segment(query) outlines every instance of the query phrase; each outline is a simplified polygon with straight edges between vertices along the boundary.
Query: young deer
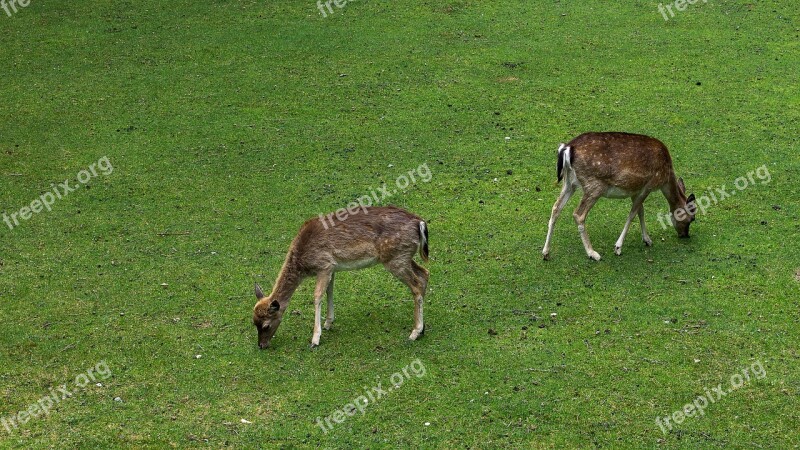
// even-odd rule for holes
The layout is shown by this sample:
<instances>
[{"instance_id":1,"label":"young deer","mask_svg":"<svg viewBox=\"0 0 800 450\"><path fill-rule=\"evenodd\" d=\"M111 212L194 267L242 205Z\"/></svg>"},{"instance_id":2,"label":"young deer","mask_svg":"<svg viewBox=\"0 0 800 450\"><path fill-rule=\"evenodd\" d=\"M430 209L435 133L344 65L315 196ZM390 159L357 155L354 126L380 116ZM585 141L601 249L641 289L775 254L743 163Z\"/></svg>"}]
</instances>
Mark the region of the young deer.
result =
<instances>
[{"instance_id":1,"label":"young deer","mask_svg":"<svg viewBox=\"0 0 800 450\"><path fill-rule=\"evenodd\" d=\"M695 220L695 200L694 193L686 197L683 179L676 179L669 153L665 145L658 140L644 135L610 132L589 132L576 137L567 144L561 144L558 151L557 171L558 181L564 180L563 188L552 209L546 240L542 253L545 260L549 259L554 226L562 209L576 189L582 189L585 193L573 215L589 258L596 261L602 257L593 249L585 227L585 220L589 212L600 197L632 199L632 208L621 234L615 244L615 254L620 255L623 242L633 219L638 214L644 243L648 246L653 244L646 231L643 204L648 195L653 191L660 190L667 199L672 213L670 217L679 237L689 237L689 224Z\"/></svg>"},{"instance_id":2,"label":"young deer","mask_svg":"<svg viewBox=\"0 0 800 450\"><path fill-rule=\"evenodd\" d=\"M272 292L269 296L264 296L259 284L255 285L255 294L258 300L254 307L253 322L258 332L259 347L263 349L268 347L284 315L292 295L305 277L316 276L316 287L314 295L315 315L314 329L311 344L312 348L319 345L322 328L321 323L321 307L323 296L327 293L327 315L324 328L329 330L334 319L333 302L334 274L339 271L362 269L380 263L391 273L410 288L414 296L414 327L408 339L415 340L424 332L423 317L423 300L426 292L429 275L428 271L414 261L413 256L418 252L423 260L428 261L428 232L426 223L414 214L393 206L381 207L368 207L341 220L333 216L328 216L329 222L324 223L319 219L312 219L305 222L292 242Z\"/></svg>"}]
</instances>

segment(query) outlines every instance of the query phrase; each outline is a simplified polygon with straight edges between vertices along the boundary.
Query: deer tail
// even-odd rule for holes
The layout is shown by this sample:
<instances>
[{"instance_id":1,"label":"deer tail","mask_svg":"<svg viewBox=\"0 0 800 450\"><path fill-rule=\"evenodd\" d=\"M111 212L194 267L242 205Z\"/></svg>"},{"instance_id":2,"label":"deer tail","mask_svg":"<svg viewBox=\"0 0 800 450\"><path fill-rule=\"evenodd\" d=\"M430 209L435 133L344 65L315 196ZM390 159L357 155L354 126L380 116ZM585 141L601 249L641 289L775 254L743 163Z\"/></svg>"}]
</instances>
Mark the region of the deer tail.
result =
<instances>
[{"instance_id":1,"label":"deer tail","mask_svg":"<svg viewBox=\"0 0 800 450\"><path fill-rule=\"evenodd\" d=\"M570 161L571 153L571 147L570 147L563 143L561 143L558 150L557 167L557 178L559 183L563 179L565 170L568 171L571 169Z\"/></svg>"},{"instance_id":2,"label":"deer tail","mask_svg":"<svg viewBox=\"0 0 800 450\"><path fill-rule=\"evenodd\" d=\"M419 221L420 244L419 253L421 258L425 261L429 260L428 234L427 224L423 221Z\"/></svg>"}]
</instances>

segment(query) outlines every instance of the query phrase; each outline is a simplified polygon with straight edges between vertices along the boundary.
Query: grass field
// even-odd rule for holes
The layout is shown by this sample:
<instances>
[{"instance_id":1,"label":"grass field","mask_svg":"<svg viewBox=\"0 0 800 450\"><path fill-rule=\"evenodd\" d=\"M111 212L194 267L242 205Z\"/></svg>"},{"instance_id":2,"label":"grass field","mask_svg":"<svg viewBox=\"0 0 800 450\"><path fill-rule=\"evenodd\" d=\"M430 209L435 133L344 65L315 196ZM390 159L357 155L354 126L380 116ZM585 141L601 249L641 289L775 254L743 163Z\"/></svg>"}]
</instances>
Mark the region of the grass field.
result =
<instances>
[{"instance_id":1,"label":"grass field","mask_svg":"<svg viewBox=\"0 0 800 450\"><path fill-rule=\"evenodd\" d=\"M10 222L0 226L0 448L196 447L279 448L587 448L793 448L800 446L800 386L799 111L800 15L795 2L710 0L689 5L666 20L655 1L352 1L321 13L313 0L32 1L0 15L0 210ZM292 238L305 219L335 210L385 185L393 192L380 203L402 206L427 219L431 233L425 337L409 343L413 305L407 289L380 267L337 275L337 321L316 350L309 349L313 320L312 280L300 287L269 350L259 351L252 322L253 281L271 288ZM711 204L692 226L692 239L683 240L657 223L668 204L659 193L644 204L654 246L644 247L635 223L620 257L612 251L631 203L601 199L586 223L601 261L588 261L570 214L578 200L571 200L557 228L551 261L540 258L551 207L556 197L555 154L558 144L590 129L626 131L656 136L670 148L677 172L697 196L723 187L734 194ZM702 395L715 401L681 422L674 418ZM395 180L424 166L431 176L400 189ZM73 190L38 213L22 210L63 192L64 179ZM402 384L365 405L358 397L393 385ZM743 385L717 400L709 390ZM662 430L655 418L673 417Z\"/></svg>"}]
</instances>

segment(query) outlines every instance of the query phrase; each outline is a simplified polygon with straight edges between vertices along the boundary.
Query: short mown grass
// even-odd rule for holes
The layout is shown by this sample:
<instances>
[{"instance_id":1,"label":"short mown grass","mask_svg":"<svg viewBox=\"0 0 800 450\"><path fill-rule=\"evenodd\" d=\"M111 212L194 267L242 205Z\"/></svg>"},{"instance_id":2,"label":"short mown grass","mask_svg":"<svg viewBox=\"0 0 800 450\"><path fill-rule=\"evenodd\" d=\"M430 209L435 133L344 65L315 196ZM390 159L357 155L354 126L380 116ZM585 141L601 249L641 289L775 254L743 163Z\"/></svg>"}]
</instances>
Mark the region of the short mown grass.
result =
<instances>
[{"instance_id":1,"label":"short mown grass","mask_svg":"<svg viewBox=\"0 0 800 450\"><path fill-rule=\"evenodd\" d=\"M799 32L795 2L700 1L665 22L656 2L354 1L322 18L314 1L32 1L9 17L0 9L0 211L10 215L106 155L114 172L99 176L12 229L0 222L0 418L9 418L104 360L113 375L76 390L51 411L8 432L0 425L0 446L20 448L123 447L351 448L797 447L800 331L798 224ZM303 220L338 208L426 163L432 175L385 200L424 217L430 226L431 271L424 338L408 343L413 307L408 290L380 267L336 276L337 321L316 350L308 350L313 318L311 281L299 288L270 350L259 352L251 319L254 280L270 288L290 242ZM619 257L612 253L630 202L601 200L586 223L602 262L589 262L569 213L578 202L572 199L557 227L551 261L540 259L550 210L560 188L555 183L555 151L560 143L588 130L617 130L655 135L670 148L677 172L696 195L726 185L763 166L771 175L708 208L692 227L692 239L682 240L655 219L668 206L656 193L645 204L653 247L643 247L635 224ZM756 363L767 372L664 433L655 422ZM325 433L317 423L418 359L425 371Z\"/></svg>"}]
</instances>

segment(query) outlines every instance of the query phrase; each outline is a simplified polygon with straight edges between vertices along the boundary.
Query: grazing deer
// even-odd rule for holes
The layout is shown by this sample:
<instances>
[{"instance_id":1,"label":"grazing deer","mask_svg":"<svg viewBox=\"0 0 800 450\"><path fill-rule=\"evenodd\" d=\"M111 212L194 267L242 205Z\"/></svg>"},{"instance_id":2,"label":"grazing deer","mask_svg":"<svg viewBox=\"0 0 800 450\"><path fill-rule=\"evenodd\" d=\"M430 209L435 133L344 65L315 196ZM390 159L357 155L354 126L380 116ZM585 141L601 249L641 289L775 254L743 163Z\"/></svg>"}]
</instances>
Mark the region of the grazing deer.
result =
<instances>
[{"instance_id":1,"label":"grazing deer","mask_svg":"<svg viewBox=\"0 0 800 450\"><path fill-rule=\"evenodd\" d=\"M316 276L316 286L314 294L315 320L311 344L312 348L319 345L321 334L321 308L323 296L327 294L327 315L324 328L329 330L334 320L333 299L334 275L339 271L362 269L380 263L391 273L410 288L414 297L414 327L408 339L415 340L424 332L423 317L423 301L430 273L414 261L413 256L418 252L423 260L428 261L428 232L426 223L414 214L393 206L381 207L364 207L363 212L347 216L343 219L329 215L330 222L324 224L318 219L311 219L304 223L291 244L277 280L270 295L266 297L257 283L254 291L258 301L254 307L253 322L258 332L259 348L268 348L271 340L279 326L293 294L305 277Z\"/></svg>"},{"instance_id":2,"label":"grazing deer","mask_svg":"<svg viewBox=\"0 0 800 450\"><path fill-rule=\"evenodd\" d=\"M686 197L683 180L675 176L670 155L665 145L657 139L642 135L612 132L589 132L576 137L567 144L561 144L558 151L557 172L558 181L564 180L563 188L552 209L546 240L542 253L545 260L549 259L554 226L562 209L576 189L582 189L584 193L580 203L573 215L589 259L597 261L602 258L592 247L585 226L586 216L600 197L632 199L632 208L621 234L615 244L615 254L620 255L623 242L633 219L638 214L644 243L648 246L653 245L645 226L643 202L652 191L660 190L668 201L671 213L670 217L679 237L689 237L689 224L694 220L696 210L694 193Z\"/></svg>"}]
</instances>

